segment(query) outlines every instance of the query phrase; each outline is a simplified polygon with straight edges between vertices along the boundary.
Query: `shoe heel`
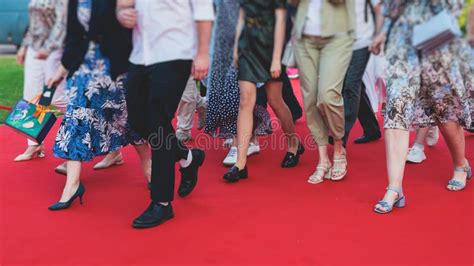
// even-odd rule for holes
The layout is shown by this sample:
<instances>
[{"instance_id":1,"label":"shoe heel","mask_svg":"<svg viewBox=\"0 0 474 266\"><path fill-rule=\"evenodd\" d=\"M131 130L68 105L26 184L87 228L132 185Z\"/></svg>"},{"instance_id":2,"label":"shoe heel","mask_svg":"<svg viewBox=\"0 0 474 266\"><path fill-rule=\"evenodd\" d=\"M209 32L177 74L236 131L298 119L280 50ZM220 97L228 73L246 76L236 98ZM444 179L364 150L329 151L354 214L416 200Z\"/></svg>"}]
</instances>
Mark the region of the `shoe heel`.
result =
<instances>
[{"instance_id":1,"label":"shoe heel","mask_svg":"<svg viewBox=\"0 0 474 266\"><path fill-rule=\"evenodd\" d=\"M397 202L394 203L394 207L401 208L405 207L406 203L406 201L405 197L400 198Z\"/></svg>"},{"instance_id":2,"label":"shoe heel","mask_svg":"<svg viewBox=\"0 0 474 266\"><path fill-rule=\"evenodd\" d=\"M329 168L324 176L324 179L331 179L332 173L332 168Z\"/></svg>"},{"instance_id":3,"label":"shoe heel","mask_svg":"<svg viewBox=\"0 0 474 266\"><path fill-rule=\"evenodd\" d=\"M239 179L247 179L248 177L248 171L246 168L240 172L239 175Z\"/></svg>"},{"instance_id":4,"label":"shoe heel","mask_svg":"<svg viewBox=\"0 0 474 266\"><path fill-rule=\"evenodd\" d=\"M467 178L468 180L472 179L473 176L472 169L469 169L467 173Z\"/></svg>"},{"instance_id":5,"label":"shoe heel","mask_svg":"<svg viewBox=\"0 0 474 266\"><path fill-rule=\"evenodd\" d=\"M83 195L80 195L79 198L81 206L83 203Z\"/></svg>"}]
</instances>

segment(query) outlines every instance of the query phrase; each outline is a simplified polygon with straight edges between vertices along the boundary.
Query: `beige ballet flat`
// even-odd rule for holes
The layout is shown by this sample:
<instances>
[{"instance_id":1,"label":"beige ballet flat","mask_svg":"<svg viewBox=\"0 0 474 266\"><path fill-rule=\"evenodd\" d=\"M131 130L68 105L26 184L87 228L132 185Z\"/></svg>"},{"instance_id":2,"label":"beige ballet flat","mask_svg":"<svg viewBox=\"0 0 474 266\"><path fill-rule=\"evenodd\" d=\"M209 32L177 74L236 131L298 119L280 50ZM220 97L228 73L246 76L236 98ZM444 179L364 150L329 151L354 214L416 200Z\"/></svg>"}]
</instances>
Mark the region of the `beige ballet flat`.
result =
<instances>
[{"instance_id":1,"label":"beige ballet flat","mask_svg":"<svg viewBox=\"0 0 474 266\"><path fill-rule=\"evenodd\" d=\"M101 161L94 166L93 169L96 170L105 169L111 167L115 165L121 165L124 163L122 155L122 153L118 153L116 156L109 159L109 157L107 156Z\"/></svg>"},{"instance_id":2,"label":"beige ballet flat","mask_svg":"<svg viewBox=\"0 0 474 266\"><path fill-rule=\"evenodd\" d=\"M25 153L19 155L13 160L16 162L27 161L31 160L35 158L45 158L44 147L41 143L41 145L35 145L29 146ZM32 147L31 149L29 148Z\"/></svg>"}]
</instances>

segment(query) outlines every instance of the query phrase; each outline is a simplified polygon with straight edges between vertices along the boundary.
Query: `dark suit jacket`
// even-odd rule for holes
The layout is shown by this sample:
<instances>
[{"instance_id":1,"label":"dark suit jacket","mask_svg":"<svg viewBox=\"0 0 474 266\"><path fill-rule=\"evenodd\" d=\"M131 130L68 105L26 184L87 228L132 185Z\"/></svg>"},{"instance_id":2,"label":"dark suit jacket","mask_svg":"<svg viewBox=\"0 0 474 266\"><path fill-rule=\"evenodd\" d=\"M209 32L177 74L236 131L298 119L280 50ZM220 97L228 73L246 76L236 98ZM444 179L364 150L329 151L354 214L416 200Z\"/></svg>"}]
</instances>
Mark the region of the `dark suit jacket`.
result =
<instances>
[{"instance_id":1,"label":"dark suit jacket","mask_svg":"<svg viewBox=\"0 0 474 266\"><path fill-rule=\"evenodd\" d=\"M128 66L128 59L132 48L131 35L131 31L122 27L117 20L115 12L116 4L116 0L93 0L92 4L91 19L89 25L89 31L86 31L78 19L77 14L78 0L69 0L67 31L64 51L62 59L63 66L68 68L70 78L83 62L89 46L89 42L93 41L99 44L102 53L110 60L111 66L111 73L113 80L119 75L127 72Z\"/></svg>"}]
</instances>

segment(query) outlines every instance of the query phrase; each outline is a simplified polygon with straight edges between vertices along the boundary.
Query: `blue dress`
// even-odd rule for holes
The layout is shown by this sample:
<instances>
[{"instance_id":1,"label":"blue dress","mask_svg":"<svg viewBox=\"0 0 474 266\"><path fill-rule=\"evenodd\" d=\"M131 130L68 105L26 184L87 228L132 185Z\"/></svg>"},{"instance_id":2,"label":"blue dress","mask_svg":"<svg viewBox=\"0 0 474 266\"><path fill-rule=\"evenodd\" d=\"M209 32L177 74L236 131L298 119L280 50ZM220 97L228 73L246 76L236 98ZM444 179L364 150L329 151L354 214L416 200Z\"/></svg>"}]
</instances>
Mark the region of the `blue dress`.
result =
<instances>
[{"instance_id":1,"label":"blue dress","mask_svg":"<svg viewBox=\"0 0 474 266\"><path fill-rule=\"evenodd\" d=\"M131 131L127 119L127 112L125 96L124 81L127 75L121 75L115 80L111 79L110 68L110 61L102 54L98 44L91 42L83 63L71 78L67 80L68 97L69 101L65 115L58 131L53 149L55 156L68 160L81 161L90 161L96 156L105 155L130 143L138 145L146 142L135 133ZM79 0L78 7L78 19L87 31L91 10L91 0Z\"/></svg>"}]
</instances>

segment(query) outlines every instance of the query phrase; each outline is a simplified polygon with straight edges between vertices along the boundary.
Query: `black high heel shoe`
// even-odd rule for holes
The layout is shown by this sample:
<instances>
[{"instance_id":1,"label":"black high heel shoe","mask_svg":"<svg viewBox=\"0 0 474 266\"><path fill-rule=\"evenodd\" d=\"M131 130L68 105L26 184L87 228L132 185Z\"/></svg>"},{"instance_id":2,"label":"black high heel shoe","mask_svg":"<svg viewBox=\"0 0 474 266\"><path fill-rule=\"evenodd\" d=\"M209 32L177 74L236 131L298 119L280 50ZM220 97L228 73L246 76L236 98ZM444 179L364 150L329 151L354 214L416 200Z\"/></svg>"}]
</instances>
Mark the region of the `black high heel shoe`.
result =
<instances>
[{"instance_id":1,"label":"black high heel shoe","mask_svg":"<svg viewBox=\"0 0 474 266\"><path fill-rule=\"evenodd\" d=\"M297 166L297 165L299 162L299 158L303 153L304 155L305 150L304 146L300 142L298 146L298 148L296 154L290 153L292 152L287 152L281 164L281 167L284 168L291 168Z\"/></svg>"},{"instance_id":2,"label":"black high heel shoe","mask_svg":"<svg viewBox=\"0 0 474 266\"><path fill-rule=\"evenodd\" d=\"M241 179L245 179L248 178L248 172L247 167L243 167L245 168L241 170L237 167L235 166L232 166L224 176L223 178L227 181L232 183L237 182Z\"/></svg>"},{"instance_id":3,"label":"black high heel shoe","mask_svg":"<svg viewBox=\"0 0 474 266\"><path fill-rule=\"evenodd\" d=\"M68 201L64 202L58 202L48 207L49 210L54 211L61 210L69 208L74 201L75 199L79 197L81 206L83 202L83 196L85 192L85 188L81 182L76 192L74 194Z\"/></svg>"}]
</instances>

